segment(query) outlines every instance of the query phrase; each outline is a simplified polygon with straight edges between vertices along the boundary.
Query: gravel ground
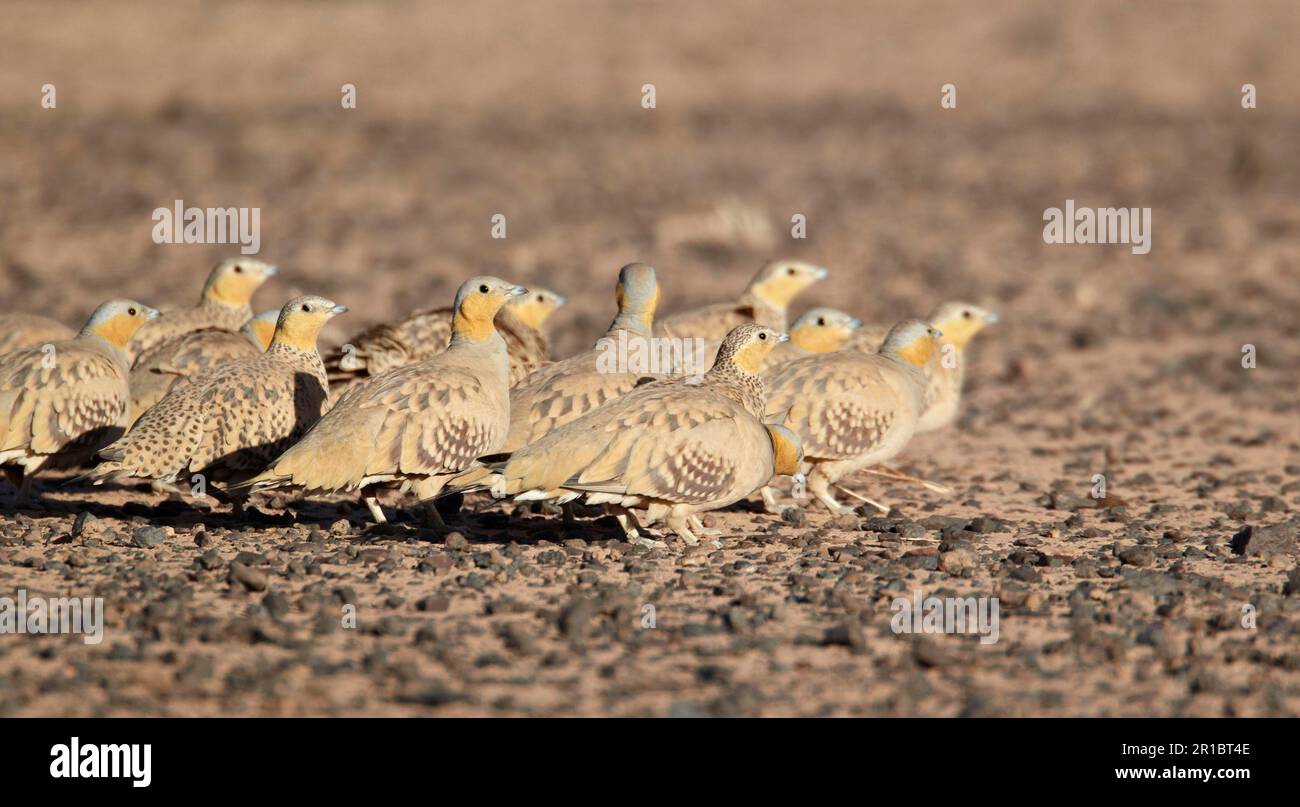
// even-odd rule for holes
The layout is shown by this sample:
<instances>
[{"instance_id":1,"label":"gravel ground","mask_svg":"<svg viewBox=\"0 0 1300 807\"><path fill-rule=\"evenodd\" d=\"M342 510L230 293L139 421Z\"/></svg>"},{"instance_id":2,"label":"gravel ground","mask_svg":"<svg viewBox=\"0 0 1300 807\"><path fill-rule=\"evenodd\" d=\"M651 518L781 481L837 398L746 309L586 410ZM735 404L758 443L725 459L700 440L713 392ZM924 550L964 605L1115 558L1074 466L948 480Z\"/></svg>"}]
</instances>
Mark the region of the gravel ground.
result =
<instances>
[{"instance_id":1,"label":"gravel ground","mask_svg":"<svg viewBox=\"0 0 1300 807\"><path fill-rule=\"evenodd\" d=\"M15 510L13 490L0 482L0 595L104 597L106 630L98 646L74 636L0 636L0 715L1295 715L1300 712L1300 416L1300 176L1293 155L1300 128L1296 8L1258 3L1244 16L1230 4L927 4L922 7L826 2L794 15L783 5L483 4L455 13L408 4L179 4L82 8L67 16L40 3L12 3L0 49L0 219L0 309L40 311L73 323L110 294L175 305L194 297L206 267L230 248L152 244L150 211L173 202L263 207L262 257L281 265L257 308L309 290L350 305L326 339L449 297L463 277L485 270L569 296L550 328L558 356L589 346L610 319L613 273L631 259L659 267L667 310L734 294L764 258L777 253L827 264L834 275L800 299L882 321L957 297L996 309L1002 318L972 345L966 401L957 427L915 439L900 459L902 469L950 487L950 496L862 474L848 485L896 510L833 518L814 505L777 520L751 502L708 516L722 547L647 549L624 544L612 520L593 517L567 529L555 516L471 499L447 536L406 517L376 529L356 502L273 494L247 519L131 486L94 489L44 479L42 506ZM1043 244L1041 213L1064 202L1153 208L1153 250ZM891 603L912 594L999 598L999 637L894 634ZM341 83L358 85L358 109L337 108ZM958 84L958 109L938 108L943 82ZM1241 110L1239 87L1257 84L1260 108ZM58 110L38 107L43 82L58 86ZM787 237L792 214L808 216L808 239ZM508 215L508 239L488 237L493 213ZM657 84L657 108L640 107L645 82Z\"/></svg>"}]
</instances>

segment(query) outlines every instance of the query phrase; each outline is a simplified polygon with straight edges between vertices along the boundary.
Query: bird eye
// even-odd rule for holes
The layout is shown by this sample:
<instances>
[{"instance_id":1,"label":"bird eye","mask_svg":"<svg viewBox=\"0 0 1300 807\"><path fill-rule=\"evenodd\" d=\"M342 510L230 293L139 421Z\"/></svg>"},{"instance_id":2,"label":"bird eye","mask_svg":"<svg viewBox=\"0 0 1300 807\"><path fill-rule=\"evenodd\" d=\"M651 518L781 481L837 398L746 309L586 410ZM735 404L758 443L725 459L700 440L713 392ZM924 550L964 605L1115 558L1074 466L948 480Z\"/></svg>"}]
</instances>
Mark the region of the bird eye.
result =
<instances>
[{"instance_id":1,"label":"bird eye","mask_svg":"<svg viewBox=\"0 0 1300 807\"><path fill-rule=\"evenodd\" d=\"M303 304L301 309L305 312L309 312L312 310L310 305L308 304Z\"/></svg>"},{"instance_id":2,"label":"bird eye","mask_svg":"<svg viewBox=\"0 0 1300 807\"><path fill-rule=\"evenodd\" d=\"M964 310L962 316L967 319L971 318L972 314L969 310Z\"/></svg>"},{"instance_id":3,"label":"bird eye","mask_svg":"<svg viewBox=\"0 0 1300 807\"><path fill-rule=\"evenodd\" d=\"M479 292L486 294L490 291L488 284L484 284L479 287Z\"/></svg>"},{"instance_id":4,"label":"bird eye","mask_svg":"<svg viewBox=\"0 0 1300 807\"><path fill-rule=\"evenodd\" d=\"M792 266L787 269L787 274L794 277L798 272L797 268Z\"/></svg>"},{"instance_id":5,"label":"bird eye","mask_svg":"<svg viewBox=\"0 0 1300 807\"><path fill-rule=\"evenodd\" d=\"M235 265L234 268L234 272L237 273L242 273L243 269L241 265Z\"/></svg>"},{"instance_id":6,"label":"bird eye","mask_svg":"<svg viewBox=\"0 0 1300 807\"><path fill-rule=\"evenodd\" d=\"M765 340L769 337L767 337L767 333L763 332L758 335L759 340Z\"/></svg>"},{"instance_id":7,"label":"bird eye","mask_svg":"<svg viewBox=\"0 0 1300 807\"><path fill-rule=\"evenodd\" d=\"M134 317L137 313L137 309L133 307L132 307L128 309L128 315Z\"/></svg>"},{"instance_id":8,"label":"bird eye","mask_svg":"<svg viewBox=\"0 0 1300 807\"><path fill-rule=\"evenodd\" d=\"M819 317L817 321L817 325L821 326L825 326L826 325L826 321L824 317Z\"/></svg>"}]
</instances>

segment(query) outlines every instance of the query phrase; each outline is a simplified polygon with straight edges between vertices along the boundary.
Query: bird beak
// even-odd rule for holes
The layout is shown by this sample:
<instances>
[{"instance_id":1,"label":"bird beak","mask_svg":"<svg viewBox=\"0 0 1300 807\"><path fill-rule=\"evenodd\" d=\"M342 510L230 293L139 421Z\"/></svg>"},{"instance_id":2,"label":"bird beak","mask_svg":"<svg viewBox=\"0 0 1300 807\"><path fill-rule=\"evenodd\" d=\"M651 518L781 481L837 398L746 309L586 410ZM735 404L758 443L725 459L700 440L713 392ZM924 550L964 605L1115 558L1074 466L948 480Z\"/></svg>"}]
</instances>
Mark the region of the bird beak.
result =
<instances>
[{"instance_id":1,"label":"bird beak","mask_svg":"<svg viewBox=\"0 0 1300 807\"><path fill-rule=\"evenodd\" d=\"M528 293L528 289L526 287L515 285L509 289L506 296L512 297L516 297L524 295Z\"/></svg>"},{"instance_id":2,"label":"bird beak","mask_svg":"<svg viewBox=\"0 0 1300 807\"><path fill-rule=\"evenodd\" d=\"M826 279L829 275L829 269L822 267L817 267L814 272L814 279L819 281Z\"/></svg>"},{"instance_id":3,"label":"bird beak","mask_svg":"<svg viewBox=\"0 0 1300 807\"><path fill-rule=\"evenodd\" d=\"M161 312L157 309L153 308L149 308L146 316L146 320L153 320L158 318L161 316Z\"/></svg>"},{"instance_id":4,"label":"bird beak","mask_svg":"<svg viewBox=\"0 0 1300 807\"><path fill-rule=\"evenodd\" d=\"M942 338L943 334L941 330L937 328L934 328L934 339Z\"/></svg>"},{"instance_id":5,"label":"bird beak","mask_svg":"<svg viewBox=\"0 0 1300 807\"><path fill-rule=\"evenodd\" d=\"M340 304L336 304L330 309L330 313L335 315L344 313L349 310L347 306Z\"/></svg>"},{"instance_id":6,"label":"bird beak","mask_svg":"<svg viewBox=\"0 0 1300 807\"><path fill-rule=\"evenodd\" d=\"M278 273L278 268L274 265L270 265L265 268L264 272L264 276L268 278L274 276Z\"/></svg>"},{"instance_id":7,"label":"bird beak","mask_svg":"<svg viewBox=\"0 0 1300 807\"><path fill-rule=\"evenodd\" d=\"M557 294L553 296L555 296L555 304L557 308L562 306L566 304L567 300L564 296Z\"/></svg>"},{"instance_id":8,"label":"bird beak","mask_svg":"<svg viewBox=\"0 0 1300 807\"><path fill-rule=\"evenodd\" d=\"M995 323L999 321L998 315L994 312L987 312L984 317L985 321L990 324Z\"/></svg>"},{"instance_id":9,"label":"bird beak","mask_svg":"<svg viewBox=\"0 0 1300 807\"><path fill-rule=\"evenodd\" d=\"M777 341L778 343L785 342L789 341L790 338L788 334L784 333L778 334Z\"/></svg>"},{"instance_id":10,"label":"bird beak","mask_svg":"<svg viewBox=\"0 0 1300 807\"><path fill-rule=\"evenodd\" d=\"M860 319L855 318L850 320L848 326L851 330L855 330L861 327L863 323Z\"/></svg>"},{"instance_id":11,"label":"bird beak","mask_svg":"<svg viewBox=\"0 0 1300 807\"><path fill-rule=\"evenodd\" d=\"M806 484L806 475L801 472L795 474L791 477L794 482L798 486L802 486Z\"/></svg>"}]
</instances>

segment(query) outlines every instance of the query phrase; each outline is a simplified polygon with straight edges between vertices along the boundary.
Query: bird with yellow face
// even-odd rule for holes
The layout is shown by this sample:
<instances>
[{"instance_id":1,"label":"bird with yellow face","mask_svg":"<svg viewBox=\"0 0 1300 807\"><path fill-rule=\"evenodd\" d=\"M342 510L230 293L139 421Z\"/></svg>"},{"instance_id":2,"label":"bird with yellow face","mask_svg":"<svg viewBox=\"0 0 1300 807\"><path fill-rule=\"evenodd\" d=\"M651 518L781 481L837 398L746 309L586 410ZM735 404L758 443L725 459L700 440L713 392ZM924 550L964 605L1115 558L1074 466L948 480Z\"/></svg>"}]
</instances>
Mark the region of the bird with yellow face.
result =
<instances>
[{"instance_id":1,"label":"bird with yellow face","mask_svg":"<svg viewBox=\"0 0 1300 807\"><path fill-rule=\"evenodd\" d=\"M10 353L0 358L0 466L19 489L19 499L30 499L33 475L43 468L76 465L90 458L96 450L120 436L130 419L129 368L126 349L133 336L144 324L158 317L158 310L131 300L111 300L98 307L75 338Z\"/></svg>"},{"instance_id":2,"label":"bird with yellow face","mask_svg":"<svg viewBox=\"0 0 1300 807\"><path fill-rule=\"evenodd\" d=\"M326 356L326 364L331 382L339 393L349 385L391 369L429 359L445 350L450 340L454 310L449 305L412 312L404 320L376 325L355 334ZM547 289L531 288L527 294L512 298L498 313L495 323L497 330L506 341L510 365L510 381L513 386L550 361L549 345L543 326L553 313L567 302L563 296Z\"/></svg>"},{"instance_id":3,"label":"bird with yellow face","mask_svg":"<svg viewBox=\"0 0 1300 807\"><path fill-rule=\"evenodd\" d=\"M377 522L386 519L370 486L397 485L425 499L435 497L449 478L469 467L477 457L496 451L504 440L509 426L508 358L506 344L493 325L497 313L510 299L526 294L528 290L494 277L481 276L462 283L455 297L451 340L448 348L430 359L394 369L351 386L308 433L272 461L266 469L246 484L252 490L294 486L322 492L360 491ZM427 512L441 526L440 516L432 509Z\"/></svg>"},{"instance_id":4,"label":"bird with yellow face","mask_svg":"<svg viewBox=\"0 0 1300 807\"><path fill-rule=\"evenodd\" d=\"M311 295L293 299L281 309L270 345L265 352L220 363L205 372L182 379L138 419L125 436L98 452L104 460L88 475L97 484L109 479L138 478L167 485L190 482L193 474L200 474L207 483L237 483L254 475L318 421L328 388L323 363L315 345L322 326L347 308L328 299ZM230 501L239 509L242 496L232 496Z\"/></svg>"},{"instance_id":5,"label":"bird with yellow face","mask_svg":"<svg viewBox=\"0 0 1300 807\"><path fill-rule=\"evenodd\" d=\"M256 291L268 280L277 274L277 267L256 259L241 257L221 261L211 270L198 303L190 308L165 311L162 316L137 332L130 345L128 352L133 362L141 353L163 342L189 332L206 328L236 332L254 315L249 303Z\"/></svg>"},{"instance_id":6,"label":"bird with yellow face","mask_svg":"<svg viewBox=\"0 0 1300 807\"><path fill-rule=\"evenodd\" d=\"M580 498L590 505L605 505L613 511L631 541L661 547L664 543L641 536L633 509L645 510L646 525L662 522L688 545L698 543L699 513L731 505L768 483L775 473L796 473L799 456L798 439L790 430L764 425L765 393L759 370L772 349L787 338L784 334L762 325L737 326L724 340L714 365L701 379L670 378L647 383L573 421L553 429L500 462L473 469L454 480L447 490L467 492L486 490L499 498L511 497L520 502L546 500L566 503Z\"/></svg>"},{"instance_id":7,"label":"bird with yellow face","mask_svg":"<svg viewBox=\"0 0 1300 807\"><path fill-rule=\"evenodd\" d=\"M841 478L861 468L884 462L896 456L912 437L923 412L928 368L939 356L940 330L918 320L903 320L890 330L878 352L873 354L845 350L800 358L777 369L767 380L770 386L767 413L769 420L783 424L798 436L803 448L808 492L834 513L848 513L854 509L838 503L829 488ZM766 489L763 498L769 510L779 512L773 491Z\"/></svg>"},{"instance_id":8,"label":"bird with yellow face","mask_svg":"<svg viewBox=\"0 0 1300 807\"><path fill-rule=\"evenodd\" d=\"M940 357L928 366L924 413L917 427L917 433L933 431L947 426L954 422L959 412L965 369L965 350L972 339L986 327L998 321L997 313L969 303L954 301L940 304L926 320L944 334L939 347ZM845 347L851 349L875 352L887 334L889 327L876 325L861 328L852 335Z\"/></svg>"},{"instance_id":9,"label":"bird with yellow face","mask_svg":"<svg viewBox=\"0 0 1300 807\"><path fill-rule=\"evenodd\" d=\"M734 327L750 323L771 327L783 332L787 330L787 309L798 295L815 283L829 276L828 270L802 261L774 260L762 266L737 301L709 305L668 316L655 322L654 335L710 341L722 340Z\"/></svg>"}]
</instances>

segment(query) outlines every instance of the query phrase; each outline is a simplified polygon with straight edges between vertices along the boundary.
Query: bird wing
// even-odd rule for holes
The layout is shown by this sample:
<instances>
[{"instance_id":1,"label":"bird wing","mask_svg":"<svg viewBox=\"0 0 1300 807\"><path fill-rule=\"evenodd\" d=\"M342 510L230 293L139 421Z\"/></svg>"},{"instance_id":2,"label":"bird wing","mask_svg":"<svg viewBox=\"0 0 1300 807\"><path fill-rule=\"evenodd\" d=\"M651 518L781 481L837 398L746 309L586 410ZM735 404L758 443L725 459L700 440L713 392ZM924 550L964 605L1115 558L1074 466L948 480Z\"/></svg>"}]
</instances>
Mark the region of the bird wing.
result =
<instances>
[{"instance_id":1,"label":"bird wing","mask_svg":"<svg viewBox=\"0 0 1300 807\"><path fill-rule=\"evenodd\" d=\"M115 437L112 430L122 426L129 406L125 369L102 352L81 347L72 342L55 343L53 352L47 353L40 348L33 348L8 355L0 368L0 451L24 447L34 454L55 454L73 445L93 447ZM53 361L43 361L48 354Z\"/></svg>"},{"instance_id":2,"label":"bird wing","mask_svg":"<svg viewBox=\"0 0 1300 807\"><path fill-rule=\"evenodd\" d=\"M806 456L824 459L847 459L865 454L878 445L904 414L901 410L904 404L895 383L888 377L889 370L878 357L855 354L818 354L791 362L776 373L769 385L767 419L782 423L799 437Z\"/></svg>"}]
</instances>

